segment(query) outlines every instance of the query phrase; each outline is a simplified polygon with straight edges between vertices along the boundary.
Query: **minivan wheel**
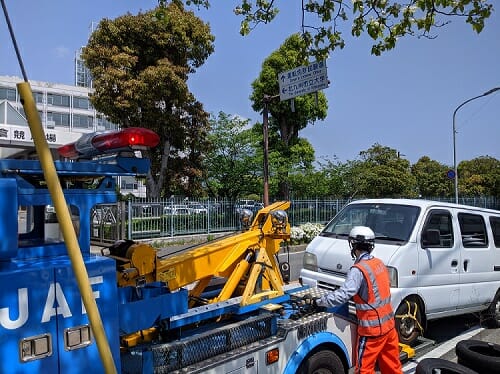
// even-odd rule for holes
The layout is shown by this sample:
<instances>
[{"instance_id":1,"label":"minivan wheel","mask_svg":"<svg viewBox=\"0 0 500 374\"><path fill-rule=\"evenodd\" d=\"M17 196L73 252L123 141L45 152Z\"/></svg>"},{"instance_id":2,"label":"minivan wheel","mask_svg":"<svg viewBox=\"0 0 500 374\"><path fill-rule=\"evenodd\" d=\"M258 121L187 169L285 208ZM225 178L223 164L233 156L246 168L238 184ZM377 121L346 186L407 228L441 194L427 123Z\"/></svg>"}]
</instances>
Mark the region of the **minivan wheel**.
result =
<instances>
[{"instance_id":1,"label":"minivan wheel","mask_svg":"<svg viewBox=\"0 0 500 374\"><path fill-rule=\"evenodd\" d=\"M415 374L432 374L436 373L449 374L477 374L476 372L468 368L457 363L438 358L427 358L420 361L417 366L415 370Z\"/></svg>"},{"instance_id":2,"label":"minivan wheel","mask_svg":"<svg viewBox=\"0 0 500 374\"><path fill-rule=\"evenodd\" d=\"M455 349L458 363L467 367L479 373L487 374L492 373L492 368L500 368L500 345L494 343L477 340L464 340L457 343Z\"/></svg>"},{"instance_id":3,"label":"minivan wheel","mask_svg":"<svg viewBox=\"0 0 500 374\"><path fill-rule=\"evenodd\" d=\"M399 338L399 342L411 346L423 332L421 314L419 305L416 301L404 300L397 309L395 315L395 323Z\"/></svg>"},{"instance_id":4,"label":"minivan wheel","mask_svg":"<svg viewBox=\"0 0 500 374\"><path fill-rule=\"evenodd\" d=\"M487 327L492 328L500 328L500 290L498 290L492 302L489 307L485 311L481 312L481 320L483 324Z\"/></svg>"}]
</instances>

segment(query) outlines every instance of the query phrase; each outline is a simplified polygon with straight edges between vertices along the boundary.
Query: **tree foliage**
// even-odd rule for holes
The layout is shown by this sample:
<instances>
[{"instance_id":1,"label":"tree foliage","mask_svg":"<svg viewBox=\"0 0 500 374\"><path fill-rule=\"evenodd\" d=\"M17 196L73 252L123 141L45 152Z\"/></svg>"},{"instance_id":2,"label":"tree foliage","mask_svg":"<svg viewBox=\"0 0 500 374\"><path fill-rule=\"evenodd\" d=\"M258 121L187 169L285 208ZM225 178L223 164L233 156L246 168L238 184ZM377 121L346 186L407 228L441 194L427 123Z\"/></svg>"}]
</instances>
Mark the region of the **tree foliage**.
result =
<instances>
[{"instance_id":1,"label":"tree foliage","mask_svg":"<svg viewBox=\"0 0 500 374\"><path fill-rule=\"evenodd\" d=\"M317 162L314 157L314 150L306 139L300 139L290 149L290 155L286 161L281 152L273 148L269 156L269 184L270 200L278 199L280 178L283 168L287 168L290 197L294 199L327 198L341 198L348 199L368 197L431 197L452 198L454 194L453 183L446 174L450 167L423 155L413 166L395 149L376 143L366 150L362 150L356 159L342 162L336 159L323 159ZM259 123L250 128L248 121L221 112L218 117L213 118L210 134L210 140L213 147L205 161L206 177L206 184L211 196L232 199L254 195L262 196L262 130ZM459 163L459 192L461 197L489 196L500 197L500 161L487 155ZM271 133L269 142L276 143L279 139L278 133Z\"/></svg>"},{"instance_id":2,"label":"tree foliage","mask_svg":"<svg viewBox=\"0 0 500 374\"><path fill-rule=\"evenodd\" d=\"M458 166L459 186L460 196L500 196L500 161L490 156L483 156L467 161L462 161Z\"/></svg>"},{"instance_id":3,"label":"tree foliage","mask_svg":"<svg viewBox=\"0 0 500 374\"><path fill-rule=\"evenodd\" d=\"M344 174L346 192L349 194L348 198L359 197L414 197L416 194L416 185L415 178L411 173L409 161L400 157L396 150L376 143L372 147L367 150L360 152L358 160L350 161L349 160L347 170Z\"/></svg>"},{"instance_id":4,"label":"tree foliage","mask_svg":"<svg viewBox=\"0 0 500 374\"><path fill-rule=\"evenodd\" d=\"M399 38L409 35L419 37L433 38L435 30L444 26L454 18L462 19L471 26L474 31L478 33L482 31L486 21L490 16L493 10L493 2L484 0L410 0L406 1L382 0L308 0L303 2L300 10L303 14L302 33L305 42L303 53L313 55L319 60L323 60L332 51L338 48L343 48L346 43L342 30L348 27L352 36L357 37L368 35L373 41L371 49L372 54L378 55L395 47ZM240 33L246 35L259 24L272 22L280 12L275 0L240 0L238 6L234 8L234 13L242 18ZM209 7L209 0L187 0L185 4ZM284 6L291 6L287 1Z\"/></svg>"},{"instance_id":5,"label":"tree foliage","mask_svg":"<svg viewBox=\"0 0 500 374\"><path fill-rule=\"evenodd\" d=\"M449 167L429 158L428 156L422 156L416 163L412 165L411 170L412 173L416 179L419 195L425 197L437 196L444 197L450 197L453 193L453 188L454 184L452 179L447 178L446 174L449 169Z\"/></svg>"},{"instance_id":6,"label":"tree foliage","mask_svg":"<svg viewBox=\"0 0 500 374\"><path fill-rule=\"evenodd\" d=\"M203 151L209 144L205 141L208 124L208 115L190 92L187 85L188 74L193 73L197 67L201 66L214 49L213 44L214 38L208 25L204 23L191 12L185 11L181 2L174 2L147 12L133 15L128 13L113 20L103 19L91 36L82 56L93 77L94 92L91 96L92 105L120 127L143 127L152 129L160 135L160 145L152 151L152 167L147 179L148 192L152 197L188 190L199 189L201 171L200 167Z\"/></svg>"},{"instance_id":7,"label":"tree foliage","mask_svg":"<svg viewBox=\"0 0 500 374\"><path fill-rule=\"evenodd\" d=\"M206 175L206 185L211 196L233 199L255 193L261 195L262 187L262 158L257 155L257 149L261 148L260 143L261 137L257 136L248 126L248 120L221 112L217 116L211 118L211 129L209 135L209 140L212 146L205 159L204 164Z\"/></svg>"}]
</instances>

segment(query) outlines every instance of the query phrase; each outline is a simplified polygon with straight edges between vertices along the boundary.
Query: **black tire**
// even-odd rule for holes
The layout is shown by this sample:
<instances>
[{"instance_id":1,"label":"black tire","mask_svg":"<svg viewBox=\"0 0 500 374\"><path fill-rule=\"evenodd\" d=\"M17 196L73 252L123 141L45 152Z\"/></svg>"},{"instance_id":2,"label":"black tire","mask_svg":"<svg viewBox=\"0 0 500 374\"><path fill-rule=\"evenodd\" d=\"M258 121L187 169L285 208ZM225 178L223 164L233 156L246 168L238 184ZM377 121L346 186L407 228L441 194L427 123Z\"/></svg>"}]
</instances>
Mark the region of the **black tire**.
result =
<instances>
[{"instance_id":1,"label":"black tire","mask_svg":"<svg viewBox=\"0 0 500 374\"><path fill-rule=\"evenodd\" d=\"M438 358L428 358L420 361L417 366L415 370L415 374L433 374L438 372L442 374L477 374L476 372L468 368L457 363Z\"/></svg>"},{"instance_id":2,"label":"black tire","mask_svg":"<svg viewBox=\"0 0 500 374\"><path fill-rule=\"evenodd\" d=\"M488 308L481 313L481 321L486 327L491 328L500 328L500 290L498 290L492 302Z\"/></svg>"},{"instance_id":3,"label":"black tire","mask_svg":"<svg viewBox=\"0 0 500 374\"><path fill-rule=\"evenodd\" d=\"M404 300L397 309L395 315L395 319L396 329L398 333L400 343L412 346L420 335L422 334L422 319L419 304L413 301L408 300Z\"/></svg>"},{"instance_id":4,"label":"black tire","mask_svg":"<svg viewBox=\"0 0 500 374\"><path fill-rule=\"evenodd\" d=\"M459 363L481 374L485 373L500 372L500 345L498 344L475 340L464 340L457 343L455 350Z\"/></svg>"},{"instance_id":5,"label":"black tire","mask_svg":"<svg viewBox=\"0 0 500 374\"><path fill-rule=\"evenodd\" d=\"M345 374L344 367L341 360L334 352L326 350L322 350L317 352L312 355L301 364L296 374Z\"/></svg>"}]
</instances>

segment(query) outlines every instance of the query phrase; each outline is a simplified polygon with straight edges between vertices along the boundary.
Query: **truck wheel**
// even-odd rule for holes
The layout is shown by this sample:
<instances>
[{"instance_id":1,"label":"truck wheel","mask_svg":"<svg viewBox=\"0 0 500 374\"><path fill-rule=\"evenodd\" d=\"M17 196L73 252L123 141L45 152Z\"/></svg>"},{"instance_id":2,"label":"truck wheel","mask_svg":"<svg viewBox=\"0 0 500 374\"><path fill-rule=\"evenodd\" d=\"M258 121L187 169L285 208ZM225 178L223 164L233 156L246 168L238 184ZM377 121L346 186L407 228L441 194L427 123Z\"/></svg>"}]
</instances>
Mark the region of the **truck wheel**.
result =
<instances>
[{"instance_id":1,"label":"truck wheel","mask_svg":"<svg viewBox=\"0 0 500 374\"><path fill-rule=\"evenodd\" d=\"M488 308L481 313L481 321L484 322L485 326L489 328L500 328L500 290L498 290L492 302Z\"/></svg>"},{"instance_id":2,"label":"truck wheel","mask_svg":"<svg viewBox=\"0 0 500 374\"><path fill-rule=\"evenodd\" d=\"M408 300L404 300L399 306L395 314L395 319L396 329L398 333L400 343L408 345L412 345L423 331L421 314L419 304L413 301Z\"/></svg>"},{"instance_id":3,"label":"truck wheel","mask_svg":"<svg viewBox=\"0 0 500 374\"><path fill-rule=\"evenodd\" d=\"M311 356L304 362L300 366L296 374L343 374L345 373L343 365L339 357L333 352L326 350L322 350L315 353Z\"/></svg>"},{"instance_id":4,"label":"truck wheel","mask_svg":"<svg viewBox=\"0 0 500 374\"><path fill-rule=\"evenodd\" d=\"M492 373L492 368L500 368L500 345L488 342L477 340L464 340L457 343L455 350L459 363L479 373Z\"/></svg>"},{"instance_id":5,"label":"truck wheel","mask_svg":"<svg viewBox=\"0 0 500 374\"><path fill-rule=\"evenodd\" d=\"M457 374L477 374L476 372L468 368L457 363L451 362L443 359L437 358L427 358L420 361L416 367L415 372L417 374L432 374L436 373Z\"/></svg>"}]
</instances>

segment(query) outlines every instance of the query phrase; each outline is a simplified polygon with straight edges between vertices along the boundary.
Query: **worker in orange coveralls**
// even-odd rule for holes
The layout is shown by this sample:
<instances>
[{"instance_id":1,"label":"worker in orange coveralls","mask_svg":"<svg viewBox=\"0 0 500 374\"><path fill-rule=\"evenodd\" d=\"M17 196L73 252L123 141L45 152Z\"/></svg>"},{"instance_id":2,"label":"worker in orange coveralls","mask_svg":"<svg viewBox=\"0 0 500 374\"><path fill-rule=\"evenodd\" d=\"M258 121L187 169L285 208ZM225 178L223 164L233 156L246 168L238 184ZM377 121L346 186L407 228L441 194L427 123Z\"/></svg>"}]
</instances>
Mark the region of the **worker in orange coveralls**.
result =
<instances>
[{"instance_id":1,"label":"worker in orange coveralls","mask_svg":"<svg viewBox=\"0 0 500 374\"><path fill-rule=\"evenodd\" d=\"M355 261L353 265L347 274L344 284L338 289L314 301L318 306L329 307L342 305L352 298L355 303L358 325L357 332L358 336L354 360L356 374L371 374L375 373L377 363L381 373L402 373L402 368L399 356L398 334L395 328L394 313L390 303L390 281L388 272L383 262L371 255L375 241L375 234L369 227L361 226L355 226L350 232L348 240L351 250L351 255Z\"/></svg>"}]
</instances>

